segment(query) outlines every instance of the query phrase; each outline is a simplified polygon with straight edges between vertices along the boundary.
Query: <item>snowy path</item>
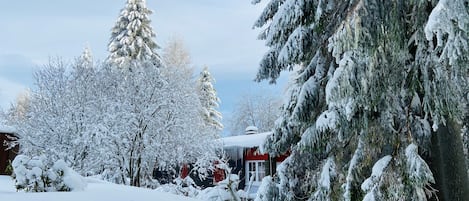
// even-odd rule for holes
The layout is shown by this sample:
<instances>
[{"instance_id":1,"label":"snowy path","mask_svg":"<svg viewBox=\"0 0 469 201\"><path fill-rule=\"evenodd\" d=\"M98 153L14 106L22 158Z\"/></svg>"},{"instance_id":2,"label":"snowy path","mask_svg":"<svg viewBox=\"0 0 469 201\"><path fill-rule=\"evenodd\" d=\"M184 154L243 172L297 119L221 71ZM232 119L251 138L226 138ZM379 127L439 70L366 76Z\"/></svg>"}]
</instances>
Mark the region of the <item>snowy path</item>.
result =
<instances>
[{"instance_id":1,"label":"snowy path","mask_svg":"<svg viewBox=\"0 0 469 201\"><path fill-rule=\"evenodd\" d=\"M88 184L85 191L77 192L63 192L41 193L32 193L16 192L11 178L7 176L0 176L0 200L17 201L92 201L197 201L194 199L168 194L154 191L154 190L118 185L98 180L87 178Z\"/></svg>"}]
</instances>

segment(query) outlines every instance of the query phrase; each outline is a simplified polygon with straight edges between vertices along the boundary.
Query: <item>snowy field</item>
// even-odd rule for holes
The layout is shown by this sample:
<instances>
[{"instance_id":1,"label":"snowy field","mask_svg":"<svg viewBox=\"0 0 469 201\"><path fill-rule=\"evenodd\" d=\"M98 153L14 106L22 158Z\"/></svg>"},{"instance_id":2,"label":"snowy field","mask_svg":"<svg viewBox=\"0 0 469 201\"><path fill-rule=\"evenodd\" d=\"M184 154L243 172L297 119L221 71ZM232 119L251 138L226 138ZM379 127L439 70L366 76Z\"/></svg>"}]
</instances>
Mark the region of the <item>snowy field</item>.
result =
<instances>
[{"instance_id":1,"label":"snowy field","mask_svg":"<svg viewBox=\"0 0 469 201\"><path fill-rule=\"evenodd\" d=\"M158 192L153 190L119 185L114 184L95 179L86 178L88 185L84 191L72 192L61 192L39 193L32 193L16 192L13 181L10 176L0 176L0 200L17 201L138 201L196 201L195 199Z\"/></svg>"}]
</instances>

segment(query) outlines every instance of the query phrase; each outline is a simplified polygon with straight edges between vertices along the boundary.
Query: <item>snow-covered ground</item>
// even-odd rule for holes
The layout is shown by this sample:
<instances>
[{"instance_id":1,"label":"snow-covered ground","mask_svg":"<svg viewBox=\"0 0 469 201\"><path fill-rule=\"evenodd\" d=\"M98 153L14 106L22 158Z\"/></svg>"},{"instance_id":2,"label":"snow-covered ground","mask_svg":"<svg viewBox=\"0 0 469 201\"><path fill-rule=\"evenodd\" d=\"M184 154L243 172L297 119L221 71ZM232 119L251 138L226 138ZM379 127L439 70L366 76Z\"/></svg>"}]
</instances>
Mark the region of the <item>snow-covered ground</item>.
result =
<instances>
[{"instance_id":1,"label":"snow-covered ground","mask_svg":"<svg viewBox=\"0 0 469 201\"><path fill-rule=\"evenodd\" d=\"M195 199L169 194L148 189L132 187L114 184L95 179L86 178L88 185L84 191L70 192L59 192L37 193L16 192L13 180L8 176L0 176L0 200L17 201L65 201L63 200L72 201L196 201Z\"/></svg>"}]
</instances>

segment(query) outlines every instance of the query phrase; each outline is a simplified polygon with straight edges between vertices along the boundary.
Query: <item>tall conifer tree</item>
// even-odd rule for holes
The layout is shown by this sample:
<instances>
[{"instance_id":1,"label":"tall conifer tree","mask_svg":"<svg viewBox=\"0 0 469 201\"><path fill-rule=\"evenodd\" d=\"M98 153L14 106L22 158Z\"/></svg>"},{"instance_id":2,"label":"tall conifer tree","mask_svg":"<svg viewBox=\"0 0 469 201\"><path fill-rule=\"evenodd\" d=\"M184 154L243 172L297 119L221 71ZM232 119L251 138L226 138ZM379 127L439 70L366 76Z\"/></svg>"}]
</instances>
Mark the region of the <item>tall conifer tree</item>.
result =
<instances>
[{"instance_id":1,"label":"tall conifer tree","mask_svg":"<svg viewBox=\"0 0 469 201\"><path fill-rule=\"evenodd\" d=\"M153 12L147 8L145 0L127 0L127 4L122 10L113 28L112 27L111 37L108 48L110 54L108 58L108 62L119 67L132 69L136 65L140 65L137 61L144 61L151 62L154 66L159 67L161 64L161 60L156 51L159 47L154 40L155 34L151 26L151 21L149 16Z\"/></svg>"},{"instance_id":2,"label":"tall conifer tree","mask_svg":"<svg viewBox=\"0 0 469 201\"><path fill-rule=\"evenodd\" d=\"M220 112L216 110L219 106L220 100L217 96L217 93L213 85L215 79L211 75L206 65L203 70L200 74L200 76L197 82L197 86L200 100L203 108L203 113L204 119L207 125L211 126L218 130L223 130L223 125L221 122L222 117Z\"/></svg>"},{"instance_id":3,"label":"tall conifer tree","mask_svg":"<svg viewBox=\"0 0 469 201\"><path fill-rule=\"evenodd\" d=\"M467 86L466 75L469 58L468 45L469 18L467 1L457 0L426 1L382 0L329 0L271 0L255 24L257 28L265 27L260 36L270 48L261 61L257 79L275 82L282 71L295 68L296 79L292 81L288 95L289 100L283 107L283 116L279 119L273 136L266 141L265 149L275 156L291 149L291 154L278 169L278 177L273 179L278 185L272 185L257 196L261 200L427 200L434 192L430 185L435 182L431 169L423 158L433 160L435 156L431 154L432 135L439 135L449 122L461 120L464 101L463 87ZM466 184L462 181L451 190L463 201L467 196L467 188L462 187ZM455 152L462 151L455 147ZM451 138L457 142L461 139Z\"/></svg>"}]
</instances>

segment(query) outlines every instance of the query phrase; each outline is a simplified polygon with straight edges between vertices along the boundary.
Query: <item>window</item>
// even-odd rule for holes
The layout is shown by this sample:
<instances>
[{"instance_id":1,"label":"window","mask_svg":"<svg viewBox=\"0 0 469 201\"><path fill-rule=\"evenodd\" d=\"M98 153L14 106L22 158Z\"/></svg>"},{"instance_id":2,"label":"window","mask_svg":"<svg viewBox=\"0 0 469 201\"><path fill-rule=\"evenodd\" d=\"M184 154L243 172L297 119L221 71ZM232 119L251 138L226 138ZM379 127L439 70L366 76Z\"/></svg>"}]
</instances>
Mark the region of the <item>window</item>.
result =
<instances>
[{"instance_id":1,"label":"window","mask_svg":"<svg viewBox=\"0 0 469 201\"><path fill-rule=\"evenodd\" d=\"M245 182L246 180L246 185L249 185L252 179L252 184L255 185L260 185L262 180L266 175L265 170L265 161L247 161L246 164L246 175Z\"/></svg>"}]
</instances>

